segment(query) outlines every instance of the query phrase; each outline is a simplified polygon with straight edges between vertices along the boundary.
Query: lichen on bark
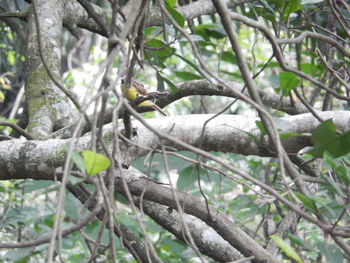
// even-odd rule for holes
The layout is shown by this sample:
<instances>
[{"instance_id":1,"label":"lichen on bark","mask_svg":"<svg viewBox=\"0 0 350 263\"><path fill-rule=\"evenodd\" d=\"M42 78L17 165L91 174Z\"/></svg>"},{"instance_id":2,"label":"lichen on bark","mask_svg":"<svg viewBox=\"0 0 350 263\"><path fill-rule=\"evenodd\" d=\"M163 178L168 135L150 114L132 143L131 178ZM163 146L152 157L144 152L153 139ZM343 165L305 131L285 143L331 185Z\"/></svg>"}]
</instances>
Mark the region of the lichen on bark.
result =
<instances>
[{"instance_id":1,"label":"lichen on bark","mask_svg":"<svg viewBox=\"0 0 350 263\"><path fill-rule=\"evenodd\" d=\"M61 57L61 49L62 17L64 1L56 1L50 0L48 1L38 0L36 5L36 15L32 7L28 17L26 59L25 67L26 75L26 85L25 90L28 113L28 123L27 130L35 139L44 139L51 133L56 122L61 119L69 119L71 113L70 106L65 95L55 84L48 73L49 70L56 80L60 81ZM38 37L36 26L35 14L40 22L40 40ZM47 68L45 68L42 59L46 62ZM39 39L42 44L39 45ZM41 51L38 50L41 45Z\"/></svg>"}]
</instances>

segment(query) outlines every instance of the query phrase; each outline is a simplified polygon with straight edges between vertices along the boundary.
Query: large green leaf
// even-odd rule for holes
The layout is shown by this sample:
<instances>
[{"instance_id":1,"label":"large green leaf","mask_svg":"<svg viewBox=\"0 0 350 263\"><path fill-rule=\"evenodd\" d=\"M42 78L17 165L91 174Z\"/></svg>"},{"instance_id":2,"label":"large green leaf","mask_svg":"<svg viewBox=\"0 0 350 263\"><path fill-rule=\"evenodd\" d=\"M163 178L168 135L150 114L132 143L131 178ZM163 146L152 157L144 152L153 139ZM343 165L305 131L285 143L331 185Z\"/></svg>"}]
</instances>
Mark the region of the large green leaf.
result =
<instances>
[{"instance_id":1,"label":"large green leaf","mask_svg":"<svg viewBox=\"0 0 350 263\"><path fill-rule=\"evenodd\" d=\"M314 201L310 198L306 196L299 192L294 192L296 196L303 204L303 205L312 211L315 212L317 211L317 207Z\"/></svg>"},{"instance_id":2,"label":"large green leaf","mask_svg":"<svg viewBox=\"0 0 350 263\"><path fill-rule=\"evenodd\" d=\"M84 160L85 165L87 174L91 176L95 175L96 174L109 168L110 164L111 164L109 159L106 156L87 150L82 153Z\"/></svg>"},{"instance_id":3,"label":"large green leaf","mask_svg":"<svg viewBox=\"0 0 350 263\"><path fill-rule=\"evenodd\" d=\"M56 183L55 182L46 180L37 180L35 181L27 181L24 186L24 193L30 193L37 190L47 188L52 185Z\"/></svg>"},{"instance_id":4,"label":"large green leaf","mask_svg":"<svg viewBox=\"0 0 350 263\"><path fill-rule=\"evenodd\" d=\"M210 41L210 38L219 39L226 37L226 33L222 27L218 25L214 24L203 24L195 27L193 29L195 33L203 37L206 41Z\"/></svg>"},{"instance_id":5,"label":"large green leaf","mask_svg":"<svg viewBox=\"0 0 350 263\"><path fill-rule=\"evenodd\" d=\"M283 14L283 16L286 22L289 18L291 13L298 11L302 9L301 0L289 0L288 2L287 0L287 5L285 7Z\"/></svg>"},{"instance_id":6,"label":"large green leaf","mask_svg":"<svg viewBox=\"0 0 350 263\"><path fill-rule=\"evenodd\" d=\"M151 52L155 54L160 57L167 57L172 55L175 51L175 49L169 46L164 42L160 40L156 39L151 39L153 40L150 40L145 43L146 47L155 48L146 51Z\"/></svg>"},{"instance_id":7,"label":"large green leaf","mask_svg":"<svg viewBox=\"0 0 350 263\"><path fill-rule=\"evenodd\" d=\"M175 72L175 75L183 80L187 81L192 80L198 79L202 79L202 77L201 76L191 72L182 71L179 71Z\"/></svg>"},{"instance_id":8,"label":"large green leaf","mask_svg":"<svg viewBox=\"0 0 350 263\"><path fill-rule=\"evenodd\" d=\"M288 96L290 91L297 87L301 82L300 78L296 75L294 73L288 72L281 72L279 75L279 80L280 88L282 92L283 96Z\"/></svg>"},{"instance_id":9,"label":"large green leaf","mask_svg":"<svg viewBox=\"0 0 350 263\"><path fill-rule=\"evenodd\" d=\"M299 263L303 263L303 261L294 249L295 248L293 248L279 236L277 235L271 235L271 237L279 248L289 257L293 259L297 262Z\"/></svg>"},{"instance_id":10,"label":"large green leaf","mask_svg":"<svg viewBox=\"0 0 350 263\"><path fill-rule=\"evenodd\" d=\"M180 27L184 27L185 23L185 20L181 13L178 12L172 5L172 3L171 2L169 6L169 4L167 3L171 1L167 1L165 6L167 10L169 13L177 23Z\"/></svg>"},{"instance_id":11,"label":"large green leaf","mask_svg":"<svg viewBox=\"0 0 350 263\"><path fill-rule=\"evenodd\" d=\"M295 235L291 234L288 234L288 237L291 242L309 250L315 250L308 242Z\"/></svg>"},{"instance_id":12,"label":"large green leaf","mask_svg":"<svg viewBox=\"0 0 350 263\"><path fill-rule=\"evenodd\" d=\"M322 67L319 65L317 65L309 63L304 63L300 65L300 67L301 71L307 74L315 76L320 76L322 72Z\"/></svg>"},{"instance_id":13,"label":"large green leaf","mask_svg":"<svg viewBox=\"0 0 350 263\"><path fill-rule=\"evenodd\" d=\"M321 123L313 132L311 138L314 144L314 146L311 152L314 156L322 158L325 151L327 151L332 154L336 158L342 156L350 152L350 130L339 137L336 132L336 127L332 120L330 119Z\"/></svg>"},{"instance_id":14,"label":"large green leaf","mask_svg":"<svg viewBox=\"0 0 350 263\"><path fill-rule=\"evenodd\" d=\"M6 261L8 262L21 263L25 263L30 262L30 258L29 258L32 253L34 249L33 247L26 247L24 248L18 248L14 250L10 250L5 256L5 258L10 261Z\"/></svg>"},{"instance_id":15,"label":"large green leaf","mask_svg":"<svg viewBox=\"0 0 350 263\"><path fill-rule=\"evenodd\" d=\"M72 194L68 193L65 198L64 203L64 209L67 217L68 217L75 220L79 220L80 216L79 210L80 206L76 199Z\"/></svg>"},{"instance_id":16,"label":"large green leaf","mask_svg":"<svg viewBox=\"0 0 350 263\"><path fill-rule=\"evenodd\" d=\"M261 121L255 121L256 124L260 131L263 137L264 136L267 134L266 130Z\"/></svg>"},{"instance_id":17,"label":"large green leaf","mask_svg":"<svg viewBox=\"0 0 350 263\"><path fill-rule=\"evenodd\" d=\"M269 0L272 1L278 7L283 11L283 17L286 22L289 18L290 14L297 11L302 9L302 7L301 0Z\"/></svg>"},{"instance_id":18,"label":"large green leaf","mask_svg":"<svg viewBox=\"0 0 350 263\"><path fill-rule=\"evenodd\" d=\"M184 169L180 172L179 177L177 181L177 189L180 190L189 190L191 186L192 187L194 182L197 181L197 174L194 166L188 166L188 167Z\"/></svg>"},{"instance_id":19,"label":"large green leaf","mask_svg":"<svg viewBox=\"0 0 350 263\"><path fill-rule=\"evenodd\" d=\"M165 0L165 2L169 7L174 8L176 3L176 0Z\"/></svg>"},{"instance_id":20,"label":"large green leaf","mask_svg":"<svg viewBox=\"0 0 350 263\"><path fill-rule=\"evenodd\" d=\"M344 261L344 257L342 251L336 245L332 244L327 244L324 242L318 242L317 245L319 252L328 260L326 260L327 262L336 263L343 263Z\"/></svg>"},{"instance_id":21,"label":"large green leaf","mask_svg":"<svg viewBox=\"0 0 350 263\"><path fill-rule=\"evenodd\" d=\"M73 162L78 168L81 172L85 174L85 166L84 161L80 154L74 151L73 150L71 157L71 158Z\"/></svg>"},{"instance_id":22,"label":"large green leaf","mask_svg":"<svg viewBox=\"0 0 350 263\"><path fill-rule=\"evenodd\" d=\"M166 83L170 88L172 93L173 93L177 92L178 89L176 85L171 81L163 76L158 72L157 73L157 79L158 81L162 81Z\"/></svg>"},{"instance_id":23,"label":"large green leaf","mask_svg":"<svg viewBox=\"0 0 350 263\"><path fill-rule=\"evenodd\" d=\"M338 177L341 178L342 183L346 185L346 186L350 186L350 176L349 167L344 166L340 165L336 167L335 172Z\"/></svg>"},{"instance_id":24,"label":"large green leaf","mask_svg":"<svg viewBox=\"0 0 350 263\"><path fill-rule=\"evenodd\" d=\"M230 63L234 65L237 65L237 61L236 56L232 53L234 52L228 51L224 51L226 52L222 52L221 57L222 60L226 62Z\"/></svg>"}]
</instances>

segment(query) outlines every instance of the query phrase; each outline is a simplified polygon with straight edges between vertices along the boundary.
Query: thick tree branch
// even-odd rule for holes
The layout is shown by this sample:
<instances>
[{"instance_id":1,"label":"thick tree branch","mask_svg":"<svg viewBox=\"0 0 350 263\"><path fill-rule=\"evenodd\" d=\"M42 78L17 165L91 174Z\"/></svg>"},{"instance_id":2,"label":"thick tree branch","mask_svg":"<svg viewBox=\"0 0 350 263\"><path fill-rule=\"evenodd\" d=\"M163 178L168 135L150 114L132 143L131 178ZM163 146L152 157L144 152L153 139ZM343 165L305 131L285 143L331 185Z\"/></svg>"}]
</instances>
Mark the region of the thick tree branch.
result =
<instances>
[{"instance_id":1,"label":"thick tree branch","mask_svg":"<svg viewBox=\"0 0 350 263\"><path fill-rule=\"evenodd\" d=\"M182 84L178 85L178 91L172 94L169 94L157 100L157 105L164 107L169 104L184 97L196 95L221 96L236 98L236 92L241 92L243 85L236 82L226 81L228 88L219 84L214 84L204 79L202 80L194 80L185 82ZM306 107L302 103L298 102L292 105L289 99L285 97L281 96L270 90L266 89L257 89L263 103L273 109L276 109L287 113L292 115L297 114L304 113L308 112ZM243 94L249 95L246 89Z\"/></svg>"},{"instance_id":2,"label":"thick tree branch","mask_svg":"<svg viewBox=\"0 0 350 263\"><path fill-rule=\"evenodd\" d=\"M211 0L199 0L183 6L176 8L182 15L186 19L184 20L189 20L193 19L202 15L211 15L217 12L216 11ZM149 26L153 25L157 25L162 26L162 17L159 9L155 9L151 10L146 20L146 25ZM256 0L233 0L229 1L226 1L226 3L229 8L233 8L239 5L255 1Z\"/></svg>"},{"instance_id":3,"label":"thick tree branch","mask_svg":"<svg viewBox=\"0 0 350 263\"><path fill-rule=\"evenodd\" d=\"M145 98L141 97L134 102L130 102L131 105L136 107L137 111L141 113L149 111L151 109L144 107L137 107L136 105L147 99L155 100L155 103L162 108L182 98L190 96L222 96L236 98L237 92L241 92L243 85L236 82L226 81L228 87L217 84L210 83L208 80L203 79L201 80L197 80L187 81L181 84L177 85L178 89L175 93L165 93L158 96L158 93L154 94L150 93ZM291 115L299 114L309 112L303 104L297 101L293 105L289 98L281 96L271 90L265 89L258 89L258 92L264 105L268 106L274 109L285 112ZM66 127L57 126L58 131L51 135L62 138L70 138L76 126L76 122ZM104 119L105 125L112 121L113 108L109 107L106 111ZM83 133L90 132L90 125L84 124ZM244 94L249 96L248 91L244 90ZM122 118L123 111L120 111L120 115L119 118Z\"/></svg>"},{"instance_id":4,"label":"thick tree branch","mask_svg":"<svg viewBox=\"0 0 350 263\"><path fill-rule=\"evenodd\" d=\"M209 206L209 212L205 203L205 202L198 200L198 199L184 193L175 190L177 196L182 208L185 213L192 215L200 219L210 226L222 237L243 254L246 256L255 256L254 262L279 262L275 257L271 255L264 249L253 239L249 236L228 218L222 213L214 208ZM177 209L177 206L170 188L160 185L141 176L140 178L128 180L128 186L131 194L138 196L142 195L144 199L168 206L173 209ZM117 178L115 186L118 191L123 193L124 191L122 185L121 178Z\"/></svg>"},{"instance_id":5,"label":"thick tree branch","mask_svg":"<svg viewBox=\"0 0 350 263\"><path fill-rule=\"evenodd\" d=\"M28 19L26 60L25 67L26 73L25 92L28 109L29 122L28 131L34 138L43 138L50 134L56 121L60 119L69 118L71 113L69 104L64 93L57 87L49 76L41 60L39 50L39 45L34 12L31 12ZM62 23L63 1L57 2L52 0L48 1L37 0L36 12L37 18L41 23L40 33L42 37L41 52L51 72L57 76L60 76L61 62L61 37Z\"/></svg>"},{"instance_id":6,"label":"thick tree branch","mask_svg":"<svg viewBox=\"0 0 350 263\"><path fill-rule=\"evenodd\" d=\"M140 203L141 198L135 198L138 205L143 211L160 225L175 235L179 239L186 242L186 236L185 238L182 224L187 224L189 230L199 250L204 254L220 262L227 262L236 260L242 258L242 254L231 246L228 242L221 238L213 229L209 227L202 221L195 217L185 214L182 219L176 210L169 210L168 207L152 202L144 200Z\"/></svg>"},{"instance_id":7,"label":"thick tree branch","mask_svg":"<svg viewBox=\"0 0 350 263\"><path fill-rule=\"evenodd\" d=\"M258 118L238 115L223 115L219 116L208 123L202 136L203 124L213 115L186 115L182 116L166 117L150 119L146 122L160 132L171 136L191 145L196 146L208 151L233 152L248 155L270 156L274 154L266 148L267 143L259 142L253 139L252 135L260 138L261 134L255 123ZM17 139L0 142L0 180L25 178L42 179L52 176L54 169L64 164L65 156L65 149L70 143L70 139L52 139L44 141L25 141ZM140 157L147 154L152 149L159 145L159 137L135 120L136 136L132 138L133 146L126 142L121 142L122 162L128 164ZM280 133L311 133L320 123L311 113L280 118ZM320 112L319 114L324 120L332 118L340 133L349 130L348 121L350 117L350 111L333 111L328 112ZM295 153L307 146L310 146L310 137L300 136L281 140L288 153ZM89 148L91 138L89 133L80 138L76 148L78 152ZM104 137L106 141L110 142L112 129L109 124L105 129ZM168 141L166 145L182 150L183 148Z\"/></svg>"}]
</instances>

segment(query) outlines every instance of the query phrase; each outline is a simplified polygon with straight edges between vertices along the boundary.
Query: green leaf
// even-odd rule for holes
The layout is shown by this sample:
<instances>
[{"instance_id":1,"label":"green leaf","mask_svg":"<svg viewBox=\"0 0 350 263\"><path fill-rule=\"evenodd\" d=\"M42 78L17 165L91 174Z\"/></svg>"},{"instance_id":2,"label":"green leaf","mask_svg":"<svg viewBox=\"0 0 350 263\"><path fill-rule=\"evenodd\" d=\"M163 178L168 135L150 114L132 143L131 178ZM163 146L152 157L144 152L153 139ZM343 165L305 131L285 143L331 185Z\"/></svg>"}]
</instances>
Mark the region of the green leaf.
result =
<instances>
[{"instance_id":1,"label":"green leaf","mask_svg":"<svg viewBox=\"0 0 350 263\"><path fill-rule=\"evenodd\" d=\"M337 166L335 170L336 175L339 177L340 177L341 181L347 186L350 186L350 173L348 167L342 166Z\"/></svg>"},{"instance_id":2,"label":"green leaf","mask_svg":"<svg viewBox=\"0 0 350 263\"><path fill-rule=\"evenodd\" d=\"M165 0L165 3L169 6L173 8L174 8L175 4L176 4L176 0Z\"/></svg>"},{"instance_id":3,"label":"green leaf","mask_svg":"<svg viewBox=\"0 0 350 263\"><path fill-rule=\"evenodd\" d=\"M315 212L317 211L317 207L314 201L308 197L304 195L303 194L298 192L294 192L296 196L304 205L306 207L312 211Z\"/></svg>"},{"instance_id":4,"label":"green leaf","mask_svg":"<svg viewBox=\"0 0 350 263\"><path fill-rule=\"evenodd\" d=\"M155 48L153 49L147 50L147 51L155 54L160 57L167 57L172 55L175 51L175 49L169 46L164 42L160 40L156 39L151 39L153 40L150 40L145 43L146 47Z\"/></svg>"},{"instance_id":5,"label":"green leaf","mask_svg":"<svg viewBox=\"0 0 350 263\"><path fill-rule=\"evenodd\" d=\"M264 136L267 134L267 133L264 126L263 125L261 121L255 121L256 124L260 131L263 137Z\"/></svg>"},{"instance_id":6,"label":"green leaf","mask_svg":"<svg viewBox=\"0 0 350 263\"><path fill-rule=\"evenodd\" d=\"M197 181L197 175L194 166L188 166L180 172L179 177L177 181L177 189L180 190L189 190L191 185L193 185L194 182Z\"/></svg>"},{"instance_id":7,"label":"green leaf","mask_svg":"<svg viewBox=\"0 0 350 263\"><path fill-rule=\"evenodd\" d=\"M242 130L242 132L244 132L246 134L256 142L258 143L260 141L258 137L253 134Z\"/></svg>"},{"instance_id":8,"label":"green leaf","mask_svg":"<svg viewBox=\"0 0 350 263\"><path fill-rule=\"evenodd\" d=\"M301 0L290 0L286 2L288 3L287 4L284 10L283 16L286 22L289 18L291 13L295 12L302 9Z\"/></svg>"},{"instance_id":9,"label":"green leaf","mask_svg":"<svg viewBox=\"0 0 350 263\"><path fill-rule=\"evenodd\" d=\"M77 177L73 175L69 177L69 182L73 184L74 185L78 184L86 180L84 179L86 178L78 177Z\"/></svg>"},{"instance_id":10,"label":"green leaf","mask_svg":"<svg viewBox=\"0 0 350 263\"><path fill-rule=\"evenodd\" d=\"M334 157L335 156L331 155L328 151L325 151L323 155L323 158L328 165L334 169L338 166L338 162L337 161Z\"/></svg>"},{"instance_id":11,"label":"green leaf","mask_svg":"<svg viewBox=\"0 0 350 263\"><path fill-rule=\"evenodd\" d=\"M178 57L194 69L204 78L205 78L204 74L202 72L194 63L182 56L178 54L176 54L174 55Z\"/></svg>"},{"instance_id":12,"label":"green leaf","mask_svg":"<svg viewBox=\"0 0 350 263\"><path fill-rule=\"evenodd\" d=\"M14 51L8 51L7 54L7 59L10 65L13 66L15 63L15 56L16 52Z\"/></svg>"},{"instance_id":13,"label":"green leaf","mask_svg":"<svg viewBox=\"0 0 350 263\"><path fill-rule=\"evenodd\" d=\"M11 262L18 263L24 263L29 262L29 257L34 249L33 247L28 247L26 248L20 248L12 250L9 251L5 256L5 258Z\"/></svg>"},{"instance_id":14,"label":"green leaf","mask_svg":"<svg viewBox=\"0 0 350 263\"><path fill-rule=\"evenodd\" d=\"M74 151L73 150L71 157L71 158L73 162L78 168L81 172L85 174L85 166L84 161L80 154Z\"/></svg>"},{"instance_id":15,"label":"green leaf","mask_svg":"<svg viewBox=\"0 0 350 263\"><path fill-rule=\"evenodd\" d=\"M186 81L200 79L202 79L202 77L196 74L191 72L181 71L177 71L176 70L175 75L178 77Z\"/></svg>"},{"instance_id":16,"label":"green leaf","mask_svg":"<svg viewBox=\"0 0 350 263\"><path fill-rule=\"evenodd\" d=\"M332 120L330 119L328 119L320 124L313 132L312 135L312 139L315 144L321 143L325 141L331 140L335 140L337 138L336 131L336 127Z\"/></svg>"},{"instance_id":17,"label":"green leaf","mask_svg":"<svg viewBox=\"0 0 350 263\"><path fill-rule=\"evenodd\" d=\"M32 221L37 220L39 212L37 208L29 207L20 207L16 208L9 208L4 221L8 224L14 225Z\"/></svg>"},{"instance_id":18,"label":"green leaf","mask_svg":"<svg viewBox=\"0 0 350 263\"><path fill-rule=\"evenodd\" d=\"M291 242L295 244L297 244L297 245L309 250L315 250L309 243L295 235L291 234L288 234L288 237Z\"/></svg>"},{"instance_id":19,"label":"green leaf","mask_svg":"<svg viewBox=\"0 0 350 263\"><path fill-rule=\"evenodd\" d=\"M88 175L92 176L96 174L109 168L110 164L111 164L109 159L106 156L87 150L82 153L84 159L84 163L86 168L86 171Z\"/></svg>"},{"instance_id":20,"label":"green leaf","mask_svg":"<svg viewBox=\"0 0 350 263\"><path fill-rule=\"evenodd\" d=\"M320 124L313 132L311 138L314 144L314 146L310 153L319 158L323 157L324 152L327 151L336 158L344 155L350 152L350 130L339 137L336 133L336 127L332 120L330 119Z\"/></svg>"},{"instance_id":21,"label":"green leaf","mask_svg":"<svg viewBox=\"0 0 350 263\"><path fill-rule=\"evenodd\" d=\"M80 208L76 198L71 194L69 193L70 194L66 195L64 202L64 210L67 216L70 218L75 220L79 220L80 216L79 209Z\"/></svg>"},{"instance_id":22,"label":"green leaf","mask_svg":"<svg viewBox=\"0 0 350 263\"><path fill-rule=\"evenodd\" d=\"M208 33L209 37L216 39L221 39L227 36L226 32L221 26L217 26L215 27L214 27L206 29L207 33Z\"/></svg>"},{"instance_id":23,"label":"green leaf","mask_svg":"<svg viewBox=\"0 0 350 263\"><path fill-rule=\"evenodd\" d=\"M279 75L279 81L280 87L283 93L283 96L288 96L290 91L297 87L301 82L300 78L296 75L294 73L288 72L281 72Z\"/></svg>"},{"instance_id":24,"label":"green leaf","mask_svg":"<svg viewBox=\"0 0 350 263\"><path fill-rule=\"evenodd\" d=\"M336 193L341 196L345 194L343 192L340 188L339 185L335 182L334 182L333 178L329 177L329 175L327 174L321 173L321 177L326 181L331 188L331 189L335 190Z\"/></svg>"},{"instance_id":25,"label":"green leaf","mask_svg":"<svg viewBox=\"0 0 350 263\"><path fill-rule=\"evenodd\" d=\"M332 244L327 244L324 242L319 242L318 244L317 242L317 247L319 251L319 252L323 254L327 260L326 261L334 263L342 263L344 262L344 258L343 254L340 249L336 245Z\"/></svg>"},{"instance_id":26,"label":"green leaf","mask_svg":"<svg viewBox=\"0 0 350 263\"><path fill-rule=\"evenodd\" d=\"M264 7L260 7L256 5L254 7L254 13L251 11L252 9L248 13L252 15L249 17L253 17L257 16L255 14L256 13L260 16L270 21L271 22L275 23L276 19L276 17L274 14L275 11L271 8L271 6L267 3Z\"/></svg>"},{"instance_id":27,"label":"green leaf","mask_svg":"<svg viewBox=\"0 0 350 263\"><path fill-rule=\"evenodd\" d=\"M52 181L42 180L37 180L35 181L27 181L25 184L24 188L24 192L25 194L30 193L37 190L46 188L56 183Z\"/></svg>"},{"instance_id":28,"label":"green leaf","mask_svg":"<svg viewBox=\"0 0 350 263\"><path fill-rule=\"evenodd\" d=\"M167 4L166 3L166 8L169 13L177 23L180 27L184 27L185 23L185 20L181 13L180 13L173 7Z\"/></svg>"},{"instance_id":29,"label":"green leaf","mask_svg":"<svg viewBox=\"0 0 350 263\"><path fill-rule=\"evenodd\" d=\"M299 263L303 263L303 261L294 249L279 236L274 234L275 235L271 235L271 239L273 239L277 246L289 257L293 259L297 262Z\"/></svg>"},{"instance_id":30,"label":"green leaf","mask_svg":"<svg viewBox=\"0 0 350 263\"><path fill-rule=\"evenodd\" d=\"M226 51L221 54L221 59L226 62L236 65L237 65L237 61L236 56L232 53L234 52L228 51Z\"/></svg>"},{"instance_id":31,"label":"green leaf","mask_svg":"<svg viewBox=\"0 0 350 263\"><path fill-rule=\"evenodd\" d=\"M206 41L210 41L210 39L207 29L209 28L216 27L216 25L206 24L208 25L199 25L194 27L193 30L195 33L203 37Z\"/></svg>"},{"instance_id":32,"label":"green leaf","mask_svg":"<svg viewBox=\"0 0 350 263\"><path fill-rule=\"evenodd\" d=\"M163 27L157 26L148 26L150 27L145 27L144 31L144 35L145 37L149 36L151 37L145 39L151 39L149 38L153 39L154 37L159 35L163 31Z\"/></svg>"},{"instance_id":33,"label":"green leaf","mask_svg":"<svg viewBox=\"0 0 350 263\"><path fill-rule=\"evenodd\" d=\"M177 254L178 255L182 255L180 254L188 248L181 242L177 240L173 240L170 238L168 238L162 242L162 246L164 246L164 249L172 252ZM180 262L184 262L182 261L177 261ZM178 258L177 260L179 260Z\"/></svg>"},{"instance_id":34,"label":"green leaf","mask_svg":"<svg viewBox=\"0 0 350 263\"><path fill-rule=\"evenodd\" d=\"M283 17L286 22L289 18L290 14L299 10L302 9L302 5L300 0L270 0L275 3L277 7L279 7L283 12Z\"/></svg>"},{"instance_id":35,"label":"green leaf","mask_svg":"<svg viewBox=\"0 0 350 263\"><path fill-rule=\"evenodd\" d=\"M210 41L210 38L220 39L226 37L226 33L224 29L221 26L213 24L203 24L195 27L193 29L195 33L203 37L206 41Z\"/></svg>"},{"instance_id":36,"label":"green leaf","mask_svg":"<svg viewBox=\"0 0 350 263\"><path fill-rule=\"evenodd\" d=\"M301 64L300 67L301 71L309 75L318 76L322 73L322 67L321 67L318 65L307 63L303 63L305 64Z\"/></svg>"},{"instance_id":37,"label":"green leaf","mask_svg":"<svg viewBox=\"0 0 350 263\"><path fill-rule=\"evenodd\" d=\"M284 134L280 134L280 138L282 139L286 139L294 137L306 136L308 135L304 135L299 133L282 133Z\"/></svg>"},{"instance_id":38,"label":"green leaf","mask_svg":"<svg viewBox=\"0 0 350 263\"><path fill-rule=\"evenodd\" d=\"M168 79L164 77L158 72L157 71L158 75L157 73L157 78L158 80L158 76L169 86L172 92L172 93L176 93L178 89L176 85L171 81Z\"/></svg>"}]
</instances>

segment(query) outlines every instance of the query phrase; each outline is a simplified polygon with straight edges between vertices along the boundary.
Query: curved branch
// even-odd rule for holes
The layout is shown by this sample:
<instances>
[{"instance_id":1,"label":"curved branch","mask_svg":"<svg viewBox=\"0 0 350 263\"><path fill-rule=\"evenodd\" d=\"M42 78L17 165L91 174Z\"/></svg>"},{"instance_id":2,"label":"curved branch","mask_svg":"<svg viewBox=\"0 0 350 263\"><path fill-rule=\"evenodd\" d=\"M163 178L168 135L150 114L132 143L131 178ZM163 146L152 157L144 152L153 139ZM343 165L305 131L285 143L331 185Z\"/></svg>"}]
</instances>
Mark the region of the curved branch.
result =
<instances>
[{"instance_id":1,"label":"curved branch","mask_svg":"<svg viewBox=\"0 0 350 263\"><path fill-rule=\"evenodd\" d=\"M175 190L182 208L185 213L192 215L200 219L210 226L222 237L243 254L246 256L255 256L256 262L279 262L276 258L270 254L264 249L253 239L249 236L221 212L211 206L207 209L206 203L179 191ZM132 194L138 196L142 195L144 199L168 206L175 210L177 206L173 197L172 190L169 188L158 184L143 177L142 177L129 180L128 185L129 189ZM115 184L116 189L123 194L124 190L122 185L121 178L117 178Z\"/></svg>"},{"instance_id":2,"label":"curved branch","mask_svg":"<svg viewBox=\"0 0 350 263\"><path fill-rule=\"evenodd\" d=\"M215 84L211 83L207 80L203 79L204 80L196 80L188 81L178 85L178 89L175 93L162 97L157 100L157 106L164 107L169 104L184 97L196 95L221 96L236 98L236 93L242 91L243 85L236 82L226 81L228 88L219 84ZM269 106L274 109L282 111L292 115L296 114L305 113L309 111L307 109L302 103L298 102L292 105L290 100L275 93L267 89L258 89L258 92L264 104ZM244 95L245 94L249 96L248 91L244 91Z\"/></svg>"},{"instance_id":3,"label":"curved branch","mask_svg":"<svg viewBox=\"0 0 350 263\"><path fill-rule=\"evenodd\" d=\"M189 230L199 250L204 254L220 262L227 262L236 260L242 258L242 254L231 246L228 242L222 239L213 229L209 227L202 221L192 216L185 214L183 219L175 210L169 211L166 206L145 200L140 203L141 198L135 198L137 205L149 216L156 222L164 228L175 235L179 239L186 243L186 238L183 233L182 224L187 224Z\"/></svg>"},{"instance_id":4,"label":"curved branch","mask_svg":"<svg viewBox=\"0 0 350 263\"><path fill-rule=\"evenodd\" d=\"M14 123L8 121L0 120L0 126L7 126L11 128L21 135L25 137L26 139L31 140L33 139L33 137L20 127Z\"/></svg>"},{"instance_id":5,"label":"curved branch","mask_svg":"<svg viewBox=\"0 0 350 263\"><path fill-rule=\"evenodd\" d=\"M294 38L276 39L277 43L280 44L300 44L307 38L311 38L324 41L330 44L338 49L344 55L350 58L350 51L340 44L334 39L332 38L319 33L311 32L307 31L302 33L298 36L299 37Z\"/></svg>"}]
</instances>

